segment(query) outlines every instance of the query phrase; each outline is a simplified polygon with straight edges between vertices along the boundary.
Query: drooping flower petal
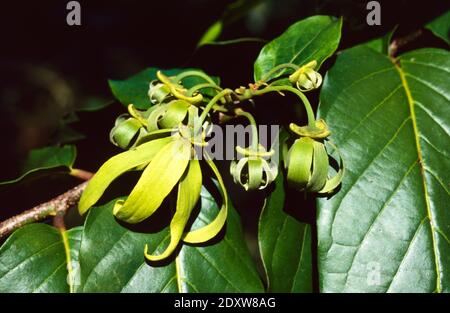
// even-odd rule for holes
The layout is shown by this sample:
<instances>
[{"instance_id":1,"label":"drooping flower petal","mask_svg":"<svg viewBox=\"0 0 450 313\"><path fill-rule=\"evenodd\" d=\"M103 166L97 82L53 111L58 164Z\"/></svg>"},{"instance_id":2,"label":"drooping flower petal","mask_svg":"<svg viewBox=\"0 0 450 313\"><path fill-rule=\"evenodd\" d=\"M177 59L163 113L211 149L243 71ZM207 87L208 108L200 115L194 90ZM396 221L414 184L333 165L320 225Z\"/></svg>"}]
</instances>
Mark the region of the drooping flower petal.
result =
<instances>
[{"instance_id":1,"label":"drooping flower petal","mask_svg":"<svg viewBox=\"0 0 450 313\"><path fill-rule=\"evenodd\" d=\"M119 154L111 158L103 164L94 176L89 182L81 197L78 207L80 214L84 214L90 207L96 203L110 184L119 176L125 172L141 165L149 163L156 154L166 145L172 140L170 137L150 141L135 148Z\"/></svg>"},{"instance_id":2,"label":"drooping flower petal","mask_svg":"<svg viewBox=\"0 0 450 313\"><path fill-rule=\"evenodd\" d=\"M189 106L190 108L190 103L182 100L174 100L167 104L167 110L163 116L158 122L159 126L162 128L170 128L177 127L185 118L188 112Z\"/></svg>"},{"instance_id":3,"label":"drooping flower petal","mask_svg":"<svg viewBox=\"0 0 450 313\"><path fill-rule=\"evenodd\" d=\"M326 183L329 165L329 161L327 153L324 144L314 140L313 145L314 151L312 169L312 174L308 183L306 189L311 192L317 192L323 188Z\"/></svg>"},{"instance_id":4,"label":"drooping flower petal","mask_svg":"<svg viewBox=\"0 0 450 313\"><path fill-rule=\"evenodd\" d=\"M339 169L337 173L331 178L327 179L327 180L323 188L319 191L317 192L324 194L328 193L332 193L340 184L343 178L345 172L345 168L343 160L338 148L333 144L329 142L328 144L333 147L336 151L338 155L339 159Z\"/></svg>"},{"instance_id":5,"label":"drooping flower petal","mask_svg":"<svg viewBox=\"0 0 450 313\"><path fill-rule=\"evenodd\" d=\"M248 160L245 156L244 158L241 158L238 162L234 161L230 163L230 174L232 175L234 182L243 186L247 183L246 182L242 180L242 176L241 174L243 170L243 169L246 165Z\"/></svg>"},{"instance_id":6,"label":"drooping flower petal","mask_svg":"<svg viewBox=\"0 0 450 313\"><path fill-rule=\"evenodd\" d=\"M287 178L290 185L296 188L301 189L305 188L310 178L311 174L311 168L313 157L313 139L307 137L303 137L296 140L289 151L286 164L287 166Z\"/></svg>"},{"instance_id":7,"label":"drooping flower petal","mask_svg":"<svg viewBox=\"0 0 450 313\"><path fill-rule=\"evenodd\" d=\"M160 206L163 201L177 183L187 167L191 154L191 143L181 137L170 142L159 151L143 172L138 182L123 205L115 205L113 213L119 219L129 223L138 223L152 215Z\"/></svg>"},{"instance_id":8,"label":"drooping flower petal","mask_svg":"<svg viewBox=\"0 0 450 313\"><path fill-rule=\"evenodd\" d=\"M247 148L243 148L239 146L236 147L236 151L244 157L237 161L232 161L230 165L230 171L235 183L239 184L244 187L245 190L261 190L267 187L276 177L278 173L277 165L273 164L270 158L273 154L274 150L267 151L260 143L257 149L251 147Z\"/></svg>"},{"instance_id":9,"label":"drooping flower petal","mask_svg":"<svg viewBox=\"0 0 450 313\"><path fill-rule=\"evenodd\" d=\"M121 148L125 149L131 146L131 143L138 133L143 130L143 126L141 122L134 118L128 118L118 123L115 127L111 129L110 135L110 139L112 143Z\"/></svg>"},{"instance_id":10,"label":"drooping flower petal","mask_svg":"<svg viewBox=\"0 0 450 313\"><path fill-rule=\"evenodd\" d=\"M200 243L205 242L213 238L218 234L225 224L227 219L228 205L228 197L223 180L219 171L209 155L205 152L205 159L207 163L210 167L214 173L218 181L219 187L223 202L219 212L215 219L209 224L198 229L193 230L185 234L184 238L182 240L187 243Z\"/></svg>"},{"instance_id":11,"label":"drooping flower petal","mask_svg":"<svg viewBox=\"0 0 450 313\"><path fill-rule=\"evenodd\" d=\"M286 160L287 176L289 184L295 188L309 192L326 193L331 193L338 187L342 180L344 173L344 166L342 158L336 146L328 141L317 140L310 137L301 137L295 141L289 150ZM327 151L325 143L333 147L339 156L337 173L331 178L328 177L330 166L330 156Z\"/></svg>"},{"instance_id":12,"label":"drooping flower petal","mask_svg":"<svg viewBox=\"0 0 450 313\"><path fill-rule=\"evenodd\" d=\"M170 94L170 89L165 85L156 80L150 82L149 87L148 95L150 99L150 100L153 104L162 103Z\"/></svg>"},{"instance_id":13,"label":"drooping flower petal","mask_svg":"<svg viewBox=\"0 0 450 313\"><path fill-rule=\"evenodd\" d=\"M248 185L246 189L250 190L254 190L259 188L263 180L263 160L259 158L255 158L255 159L250 158L248 161Z\"/></svg>"},{"instance_id":14,"label":"drooping flower petal","mask_svg":"<svg viewBox=\"0 0 450 313\"><path fill-rule=\"evenodd\" d=\"M148 118L147 117L148 123L148 131L155 131L160 129L160 127L158 123L159 120L163 117L167 110L167 105L165 104L159 104L152 107L152 108Z\"/></svg>"},{"instance_id":15,"label":"drooping flower petal","mask_svg":"<svg viewBox=\"0 0 450 313\"><path fill-rule=\"evenodd\" d=\"M198 160L191 160L184 174L179 183L178 188L176 211L170 223L170 234L171 238L169 244L163 253L159 255L152 255L148 253L148 245L145 246L145 252L144 250L145 257L151 261L157 261L165 259L173 253L181 239L186 225L190 217L192 211L199 199L202 183L202 175L200 165Z\"/></svg>"}]
</instances>

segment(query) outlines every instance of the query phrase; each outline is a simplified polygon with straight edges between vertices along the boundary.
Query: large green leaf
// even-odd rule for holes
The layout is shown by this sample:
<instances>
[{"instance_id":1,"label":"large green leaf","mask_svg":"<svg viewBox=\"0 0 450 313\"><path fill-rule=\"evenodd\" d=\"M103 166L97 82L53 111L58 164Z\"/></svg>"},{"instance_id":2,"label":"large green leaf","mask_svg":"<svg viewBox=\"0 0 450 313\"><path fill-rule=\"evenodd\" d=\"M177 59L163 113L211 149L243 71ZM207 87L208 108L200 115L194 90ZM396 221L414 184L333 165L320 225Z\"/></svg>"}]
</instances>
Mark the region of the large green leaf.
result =
<instances>
[{"instance_id":1,"label":"large green leaf","mask_svg":"<svg viewBox=\"0 0 450 313\"><path fill-rule=\"evenodd\" d=\"M66 292L73 291L77 282L78 260L78 254L82 231L80 227L71 229L63 234L58 230L46 224L32 224L23 227L12 234L0 249L0 292ZM73 279L69 279L69 269L72 274Z\"/></svg>"},{"instance_id":2,"label":"large green leaf","mask_svg":"<svg viewBox=\"0 0 450 313\"><path fill-rule=\"evenodd\" d=\"M51 173L66 172L70 172L76 157L76 148L72 145L66 145L61 147L56 146L52 146L31 150L24 164L21 176L12 180L0 182L0 187L3 185L8 185L20 182L26 179L30 179L40 177Z\"/></svg>"},{"instance_id":3,"label":"large green leaf","mask_svg":"<svg viewBox=\"0 0 450 313\"><path fill-rule=\"evenodd\" d=\"M441 38L445 41L450 45L450 10L445 13L426 25L426 28L430 29L435 35Z\"/></svg>"},{"instance_id":4,"label":"large green leaf","mask_svg":"<svg viewBox=\"0 0 450 313\"><path fill-rule=\"evenodd\" d=\"M342 21L343 20L328 16L312 16L296 23L289 27L282 35L265 45L262 49L254 65L254 75L255 81L259 80L273 68L278 65L285 63L292 63L300 66L305 64L312 60L316 60L319 66L329 57L332 55L337 48L340 40ZM280 73L271 77L274 78L282 74Z\"/></svg>"},{"instance_id":5,"label":"large green leaf","mask_svg":"<svg viewBox=\"0 0 450 313\"><path fill-rule=\"evenodd\" d=\"M407 53L394 60L366 47L359 47L348 50L339 56L334 67L327 74L321 94L320 114L328 123L332 131L332 140L340 147L347 169L341 190L330 199L319 199L318 226L320 287L322 291L425 292L450 292L450 212L449 208L450 156L450 52L437 49L423 49Z\"/></svg>"},{"instance_id":6,"label":"large green leaf","mask_svg":"<svg viewBox=\"0 0 450 313\"><path fill-rule=\"evenodd\" d=\"M261 255L267 278L269 292L312 292L312 268L311 245L311 230L310 225L300 222L289 214L285 212L285 195L283 181L283 176L280 172L275 183L275 189L268 197L260 217L258 236Z\"/></svg>"},{"instance_id":7,"label":"large green leaf","mask_svg":"<svg viewBox=\"0 0 450 313\"><path fill-rule=\"evenodd\" d=\"M169 76L176 75L184 71L193 70L189 68L181 69L170 69L168 70L156 68L148 68L129 78L124 80L109 80L109 85L114 95L123 105L127 106L132 103L137 109L147 109L152 105L148 96L149 85L151 81L157 79L156 74L160 69L165 75ZM195 77L190 77L183 81L187 89L197 84L205 82L201 78ZM218 84L219 80L220 79L212 77ZM205 89L207 93L209 89Z\"/></svg>"},{"instance_id":8,"label":"large green leaf","mask_svg":"<svg viewBox=\"0 0 450 313\"><path fill-rule=\"evenodd\" d=\"M109 204L91 209L86 222L80 254L81 274L81 285L79 291L88 292L259 292L263 291L262 283L245 244L239 218L236 212L231 208L224 238L218 242L206 245L193 246L183 245L175 260L168 264L159 266L147 263L144 257L144 246L148 243L151 253L160 254L169 242L169 232L167 228L157 233L140 233L129 230L118 223L112 215L113 201ZM192 227L196 228L205 225L213 220L219 210L215 201L204 188L201 195L201 213Z\"/></svg>"}]
</instances>

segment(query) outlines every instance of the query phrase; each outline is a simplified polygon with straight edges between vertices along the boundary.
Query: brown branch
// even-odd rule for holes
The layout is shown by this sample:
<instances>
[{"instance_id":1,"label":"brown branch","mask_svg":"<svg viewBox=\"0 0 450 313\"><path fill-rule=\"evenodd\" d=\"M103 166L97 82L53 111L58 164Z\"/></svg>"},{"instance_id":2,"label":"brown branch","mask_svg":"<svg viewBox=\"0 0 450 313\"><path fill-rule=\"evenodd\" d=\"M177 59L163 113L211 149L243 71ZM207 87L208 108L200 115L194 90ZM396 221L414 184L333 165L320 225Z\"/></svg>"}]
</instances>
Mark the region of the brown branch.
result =
<instances>
[{"instance_id":1,"label":"brown branch","mask_svg":"<svg viewBox=\"0 0 450 313\"><path fill-rule=\"evenodd\" d=\"M71 176L79 178L79 179L87 181L87 180L91 179L94 174L91 172L80 169L72 169L70 173Z\"/></svg>"},{"instance_id":2,"label":"brown branch","mask_svg":"<svg viewBox=\"0 0 450 313\"><path fill-rule=\"evenodd\" d=\"M391 58L394 58L400 48L412 42L423 34L423 31L420 29L408 34L404 37L396 38L392 41L388 48L388 53Z\"/></svg>"},{"instance_id":3,"label":"brown branch","mask_svg":"<svg viewBox=\"0 0 450 313\"><path fill-rule=\"evenodd\" d=\"M31 209L25 211L0 223L0 238L1 238L9 234L15 230L27 224L42 220L51 216L55 216L54 225L59 228L64 228L63 217L69 208L77 204L85 187L86 189L87 180L81 184L56 197L49 201L38 205Z\"/></svg>"}]
</instances>

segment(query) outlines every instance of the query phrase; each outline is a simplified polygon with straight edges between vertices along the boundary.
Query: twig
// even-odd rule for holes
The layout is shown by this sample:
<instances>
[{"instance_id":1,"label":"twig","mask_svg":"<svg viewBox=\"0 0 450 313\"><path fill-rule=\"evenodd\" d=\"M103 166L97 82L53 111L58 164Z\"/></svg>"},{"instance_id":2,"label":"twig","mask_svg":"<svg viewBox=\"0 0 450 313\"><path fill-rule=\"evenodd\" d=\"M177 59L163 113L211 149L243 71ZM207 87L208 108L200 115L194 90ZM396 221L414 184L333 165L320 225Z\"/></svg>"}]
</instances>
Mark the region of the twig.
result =
<instances>
[{"instance_id":1,"label":"twig","mask_svg":"<svg viewBox=\"0 0 450 313\"><path fill-rule=\"evenodd\" d=\"M1 238L9 234L15 230L27 224L39 221L51 216L55 216L54 225L59 228L64 228L63 217L69 208L77 204L84 189L85 189L88 182L86 181L81 184L56 197L49 201L38 205L31 209L25 211L0 223L0 238Z\"/></svg>"},{"instance_id":2,"label":"twig","mask_svg":"<svg viewBox=\"0 0 450 313\"><path fill-rule=\"evenodd\" d=\"M403 37L397 38L394 39L389 46L388 51L389 57L394 58L398 51L398 49L408 44L416 39L420 36L422 35L423 31L419 29Z\"/></svg>"},{"instance_id":3,"label":"twig","mask_svg":"<svg viewBox=\"0 0 450 313\"><path fill-rule=\"evenodd\" d=\"M91 172L80 169L72 169L70 172L70 174L71 176L79 178L79 179L87 181L87 180L91 179L94 174Z\"/></svg>"}]
</instances>

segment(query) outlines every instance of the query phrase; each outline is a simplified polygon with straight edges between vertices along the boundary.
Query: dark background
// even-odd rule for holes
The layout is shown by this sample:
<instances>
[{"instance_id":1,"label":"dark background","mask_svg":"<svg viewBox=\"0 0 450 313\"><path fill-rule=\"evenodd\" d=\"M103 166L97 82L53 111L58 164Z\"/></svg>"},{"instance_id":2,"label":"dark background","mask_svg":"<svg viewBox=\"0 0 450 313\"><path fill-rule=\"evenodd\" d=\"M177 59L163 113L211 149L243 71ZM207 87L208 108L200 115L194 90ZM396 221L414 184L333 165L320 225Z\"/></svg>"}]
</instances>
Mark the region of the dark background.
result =
<instances>
[{"instance_id":1,"label":"dark background","mask_svg":"<svg viewBox=\"0 0 450 313\"><path fill-rule=\"evenodd\" d=\"M232 87L250 82L252 78L252 64L263 44L255 42L229 46L207 47L196 50L196 44L206 29L222 15L230 0L140 1L127 0L109 1L79 1L82 9L82 26L70 26L66 24L67 0L27 1L2 2L0 13L1 48L0 53L0 119L2 132L2 167L0 179L15 177L20 171L20 163L29 149L48 144L61 116L67 113L74 106L79 106L93 98L112 99L106 82L110 78L119 79L126 78L147 67L154 66L165 68L187 66L198 66L210 73L221 76L224 84ZM244 37L257 37L268 40L275 37L296 21L309 15L324 14L344 17L343 35L340 49L384 35L398 25L397 37L421 28L425 23L442 14L449 5L443 0L413 1L400 0L381 1L382 26L367 26L366 21L366 1L346 0L261 0L262 5L226 26L220 40ZM61 84L67 88L66 95L58 104L47 94L53 85ZM427 32L416 41L417 46L445 46Z\"/></svg>"},{"instance_id":2,"label":"dark background","mask_svg":"<svg viewBox=\"0 0 450 313\"><path fill-rule=\"evenodd\" d=\"M104 102L113 101L106 82L109 78L124 79L149 66L168 68L189 66L202 68L210 74L220 76L224 86L235 87L251 82L253 62L264 43L256 41L230 45L208 46L196 49L197 42L208 27L223 15L227 21L220 40L248 37L256 37L269 40L279 35L293 22L317 13L344 17L344 25L340 50L383 35L398 26L394 37L400 37L420 29L428 22L445 12L449 5L443 0L411 1L401 0L381 1L381 26L367 26L366 21L366 1L346 0L281 0L263 1L246 14L237 17L233 12L223 13L232 1L218 0L150 1L80 1L82 26L70 26L66 25L66 0L28 1L2 1L0 12L0 152L0 181L17 177L21 170L21 165L29 150L37 147L65 142L70 134L62 126L60 119L72 117L71 112L91 101ZM78 155L76 167L94 171L110 156L118 151L108 140L108 133L116 116L124 112L124 107L117 103L113 103L104 109L93 113L79 112L70 128L86 137L77 141ZM0 220L47 200L78 183L76 179L59 175L8 189L1 189ZM425 30L422 35L403 49L431 46L446 48L445 44ZM241 211L250 229L255 226L256 202L250 197L247 210ZM314 219L314 210L305 208L298 217L311 223ZM270 110L261 112L260 123L273 116ZM325 63L322 73L334 62L333 58ZM242 193L236 192L237 197L245 197Z\"/></svg>"}]
</instances>

